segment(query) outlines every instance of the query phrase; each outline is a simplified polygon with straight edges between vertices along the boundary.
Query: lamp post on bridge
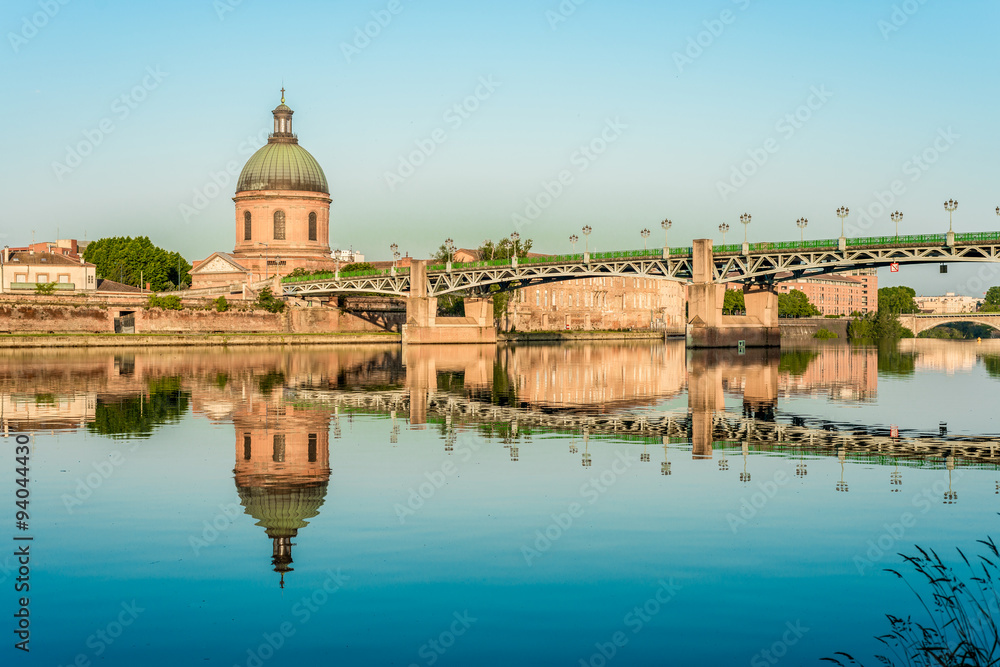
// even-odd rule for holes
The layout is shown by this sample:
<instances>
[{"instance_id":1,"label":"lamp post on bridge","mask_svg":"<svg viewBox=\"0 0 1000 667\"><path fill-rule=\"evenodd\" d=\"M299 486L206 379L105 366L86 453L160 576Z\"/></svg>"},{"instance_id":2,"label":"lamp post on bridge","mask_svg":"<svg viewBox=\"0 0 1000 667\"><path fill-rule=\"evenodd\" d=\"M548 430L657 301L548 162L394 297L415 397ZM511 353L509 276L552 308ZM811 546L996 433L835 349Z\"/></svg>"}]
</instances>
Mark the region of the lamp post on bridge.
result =
<instances>
[{"instance_id":1,"label":"lamp post on bridge","mask_svg":"<svg viewBox=\"0 0 1000 667\"><path fill-rule=\"evenodd\" d=\"M582 232L585 237L585 252L589 254L589 236L592 232L592 226L586 225L582 228Z\"/></svg>"},{"instance_id":2,"label":"lamp post on bridge","mask_svg":"<svg viewBox=\"0 0 1000 667\"><path fill-rule=\"evenodd\" d=\"M797 226L800 228L800 242L804 244L804 230L808 224L808 219L804 218L801 218L796 221Z\"/></svg>"},{"instance_id":3,"label":"lamp post on bridge","mask_svg":"<svg viewBox=\"0 0 1000 667\"><path fill-rule=\"evenodd\" d=\"M722 239L723 243L721 244L725 245L725 238L726 234L730 229L730 225L727 223L721 223L718 228L722 235Z\"/></svg>"},{"instance_id":4,"label":"lamp post on bridge","mask_svg":"<svg viewBox=\"0 0 1000 667\"><path fill-rule=\"evenodd\" d=\"M647 248L647 240L651 232L648 228L641 229L640 235L642 236L644 243L644 250L648 249Z\"/></svg>"},{"instance_id":5,"label":"lamp post on bridge","mask_svg":"<svg viewBox=\"0 0 1000 667\"><path fill-rule=\"evenodd\" d=\"M743 244L743 254L747 255L749 251L748 238L748 227L751 221L751 215L745 212L740 219L741 222L744 226L745 234L745 238Z\"/></svg>"},{"instance_id":6,"label":"lamp post on bridge","mask_svg":"<svg viewBox=\"0 0 1000 667\"><path fill-rule=\"evenodd\" d=\"M668 219L664 219L661 223L661 227L662 227L665 233L665 241L663 255L663 259L669 259L669 253L668 232L672 225L672 221Z\"/></svg>"},{"instance_id":7,"label":"lamp post on bridge","mask_svg":"<svg viewBox=\"0 0 1000 667\"><path fill-rule=\"evenodd\" d=\"M954 200L949 200L944 203L945 210L949 212L949 232L953 231L952 223L952 219L953 213L958 207L958 202Z\"/></svg>"},{"instance_id":8,"label":"lamp post on bridge","mask_svg":"<svg viewBox=\"0 0 1000 667\"><path fill-rule=\"evenodd\" d=\"M897 211L891 214L891 219L895 224L895 234L897 242L899 237L898 230L898 224L902 221L904 216L901 212Z\"/></svg>"},{"instance_id":9,"label":"lamp post on bridge","mask_svg":"<svg viewBox=\"0 0 1000 667\"><path fill-rule=\"evenodd\" d=\"M578 236L574 234L569 237L569 240L571 244L571 246L573 250L573 254L575 254L575 246L578 241L579 241L579 237Z\"/></svg>"},{"instance_id":10,"label":"lamp post on bridge","mask_svg":"<svg viewBox=\"0 0 1000 667\"><path fill-rule=\"evenodd\" d=\"M837 215L842 220L842 233L838 243L840 252L846 252L846 248L845 221L849 214L849 208L842 206L835 211Z\"/></svg>"}]
</instances>

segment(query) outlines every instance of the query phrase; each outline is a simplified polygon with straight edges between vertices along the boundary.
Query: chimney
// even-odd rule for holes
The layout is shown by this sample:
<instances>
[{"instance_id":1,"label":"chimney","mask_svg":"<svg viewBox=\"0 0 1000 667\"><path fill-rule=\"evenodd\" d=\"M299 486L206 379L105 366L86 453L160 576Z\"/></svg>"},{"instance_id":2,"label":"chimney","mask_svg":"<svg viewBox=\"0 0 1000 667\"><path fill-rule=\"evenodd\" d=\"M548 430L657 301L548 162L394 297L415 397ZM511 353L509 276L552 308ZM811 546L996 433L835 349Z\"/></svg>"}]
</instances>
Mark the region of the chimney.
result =
<instances>
[{"instance_id":1,"label":"chimney","mask_svg":"<svg viewBox=\"0 0 1000 667\"><path fill-rule=\"evenodd\" d=\"M5 264L9 262L9 257L10 251L9 246L4 246L3 257L3 261Z\"/></svg>"}]
</instances>

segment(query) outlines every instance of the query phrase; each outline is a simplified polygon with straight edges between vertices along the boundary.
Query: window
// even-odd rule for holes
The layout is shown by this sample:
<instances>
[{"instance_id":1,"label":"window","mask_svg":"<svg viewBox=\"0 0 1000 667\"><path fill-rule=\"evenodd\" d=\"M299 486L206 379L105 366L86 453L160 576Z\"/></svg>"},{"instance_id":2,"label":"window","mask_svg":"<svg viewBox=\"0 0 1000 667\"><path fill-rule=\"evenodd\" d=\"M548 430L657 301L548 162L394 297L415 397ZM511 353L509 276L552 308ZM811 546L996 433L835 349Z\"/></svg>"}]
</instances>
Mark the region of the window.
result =
<instances>
[{"instance_id":1,"label":"window","mask_svg":"<svg viewBox=\"0 0 1000 667\"><path fill-rule=\"evenodd\" d=\"M248 241L252 239L252 233L251 215L250 211L244 211L244 240Z\"/></svg>"},{"instance_id":2,"label":"window","mask_svg":"<svg viewBox=\"0 0 1000 667\"><path fill-rule=\"evenodd\" d=\"M314 212L310 212L308 219L308 239L311 241L317 241L317 214Z\"/></svg>"},{"instance_id":3,"label":"window","mask_svg":"<svg viewBox=\"0 0 1000 667\"><path fill-rule=\"evenodd\" d=\"M272 460L276 463L281 463L285 461L285 434L273 434L273 451Z\"/></svg>"},{"instance_id":4,"label":"window","mask_svg":"<svg viewBox=\"0 0 1000 667\"><path fill-rule=\"evenodd\" d=\"M317 461L317 443L318 441L317 434L313 433L314 434L308 434L308 461L312 463Z\"/></svg>"},{"instance_id":5,"label":"window","mask_svg":"<svg viewBox=\"0 0 1000 667\"><path fill-rule=\"evenodd\" d=\"M45 283L49 282L49 277L47 273L38 273L36 277L36 283Z\"/></svg>"},{"instance_id":6,"label":"window","mask_svg":"<svg viewBox=\"0 0 1000 667\"><path fill-rule=\"evenodd\" d=\"M251 458L251 452L252 450L251 445L252 441L251 434L245 432L244 437L244 443L243 441L244 453L243 451L244 460L249 461Z\"/></svg>"},{"instance_id":7,"label":"window","mask_svg":"<svg viewBox=\"0 0 1000 667\"><path fill-rule=\"evenodd\" d=\"M273 235L274 240L285 240L286 236L285 211L279 210L274 212Z\"/></svg>"},{"instance_id":8,"label":"window","mask_svg":"<svg viewBox=\"0 0 1000 667\"><path fill-rule=\"evenodd\" d=\"M70 275L68 274L58 274L58 282L61 283L69 283L70 281Z\"/></svg>"}]
</instances>

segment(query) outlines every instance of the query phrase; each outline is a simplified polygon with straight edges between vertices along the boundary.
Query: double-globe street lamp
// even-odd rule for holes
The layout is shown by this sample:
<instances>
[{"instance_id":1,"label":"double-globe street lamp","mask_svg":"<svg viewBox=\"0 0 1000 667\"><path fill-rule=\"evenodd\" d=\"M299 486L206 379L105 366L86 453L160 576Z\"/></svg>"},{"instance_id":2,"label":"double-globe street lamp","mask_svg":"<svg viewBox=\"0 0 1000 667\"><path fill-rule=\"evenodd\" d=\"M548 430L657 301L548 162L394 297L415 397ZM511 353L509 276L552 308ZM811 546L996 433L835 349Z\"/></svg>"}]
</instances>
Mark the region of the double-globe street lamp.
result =
<instances>
[{"instance_id":1,"label":"double-globe street lamp","mask_svg":"<svg viewBox=\"0 0 1000 667\"><path fill-rule=\"evenodd\" d=\"M647 248L647 240L651 232L648 228L641 229L640 235L642 236L644 243L644 250L648 249Z\"/></svg>"},{"instance_id":2,"label":"double-globe street lamp","mask_svg":"<svg viewBox=\"0 0 1000 667\"><path fill-rule=\"evenodd\" d=\"M950 199L944 203L945 210L949 212L949 232L953 232L952 223L952 219L953 213L958 207L958 201Z\"/></svg>"},{"instance_id":3,"label":"double-globe street lamp","mask_svg":"<svg viewBox=\"0 0 1000 667\"><path fill-rule=\"evenodd\" d=\"M574 234L569 237L569 240L573 249L573 253L575 254L575 246L578 241L579 241L579 237Z\"/></svg>"},{"instance_id":4,"label":"double-globe street lamp","mask_svg":"<svg viewBox=\"0 0 1000 667\"><path fill-rule=\"evenodd\" d=\"M845 221L849 214L849 208L842 206L836 210L836 215L841 218L842 224L842 231L841 238L845 238Z\"/></svg>"},{"instance_id":5,"label":"double-globe street lamp","mask_svg":"<svg viewBox=\"0 0 1000 667\"><path fill-rule=\"evenodd\" d=\"M796 221L797 226L800 228L800 242L804 244L804 230L808 224L808 219L804 218L801 218Z\"/></svg>"},{"instance_id":6,"label":"double-globe street lamp","mask_svg":"<svg viewBox=\"0 0 1000 667\"><path fill-rule=\"evenodd\" d=\"M592 232L592 226L586 225L582 228L582 232L585 237L585 252L589 252L589 236Z\"/></svg>"},{"instance_id":7,"label":"double-globe street lamp","mask_svg":"<svg viewBox=\"0 0 1000 667\"><path fill-rule=\"evenodd\" d=\"M895 234L897 241L899 236L898 231L898 227L899 223L903 220L903 213L896 211L890 215L891 220L895 223Z\"/></svg>"},{"instance_id":8,"label":"double-globe street lamp","mask_svg":"<svg viewBox=\"0 0 1000 667\"><path fill-rule=\"evenodd\" d=\"M726 234L730 229L730 225L727 223L721 223L718 228L722 236L722 244L725 245L725 238Z\"/></svg>"},{"instance_id":9,"label":"double-globe street lamp","mask_svg":"<svg viewBox=\"0 0 1000 667\"><path fill-rule=\"evenodd\" d=\"M751 215L745 212L740 219L741 222L744 226L745 232L745 236L744 243L747 243L748 241L747 233L748 227L751 221Z\"/></svg>"},{"instance_id":10,"label":"double-globe street lamp","mask_svg":"<svg viewBox=\"0 0 1000 667\"><path fill-rule=\"evenodd\" d=\"M672 220L666 219L661 222L661 226L664 230L665 234L665 248L669 248L668 237L668 232L672 225Z\"/></svg>"}]
</instances>

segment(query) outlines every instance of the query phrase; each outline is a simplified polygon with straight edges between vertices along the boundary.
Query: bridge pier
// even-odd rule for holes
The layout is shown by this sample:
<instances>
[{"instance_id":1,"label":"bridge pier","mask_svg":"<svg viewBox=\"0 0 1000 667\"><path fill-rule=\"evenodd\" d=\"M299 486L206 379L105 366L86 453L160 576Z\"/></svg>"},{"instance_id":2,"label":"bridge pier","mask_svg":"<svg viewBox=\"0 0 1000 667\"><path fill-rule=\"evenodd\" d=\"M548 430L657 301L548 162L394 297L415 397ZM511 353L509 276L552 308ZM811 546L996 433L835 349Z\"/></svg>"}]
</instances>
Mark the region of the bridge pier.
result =
<instances>
[{"instance_id":1,"label":"bridge pier","mask_svg":"<svg viewBox=\"0 0 1000 667\"><path fill-rule=\"evenodd\" d=\"M407 345L448 344L497 344L496 330L493 321L492 298L465 298L466 317L437 317L437 298L427 296L426 260L413 260L410 269L410 293L406 300L407 315L405 323L402 328L402 344Z\"/></svg>"},{"instance_id":2,"label":"bridge pier","mask_svg":"<svg viewBox=\"0 0 1000 667\"><path fill-rule=\"evenodd\" d=\"M748 347L776 347L780 345L780 330L778 324L777 295L772 285L751 285L743 288L747 314L743 316L724 316L722 312L726 288L725 284L715 283L713 248L711 239L698 239L693 242L692 273L692 283L688 288L689 321L687 327L687 347L692 348L722 348L737 347L741 340Z\"/></svg>"}]
</instances>

